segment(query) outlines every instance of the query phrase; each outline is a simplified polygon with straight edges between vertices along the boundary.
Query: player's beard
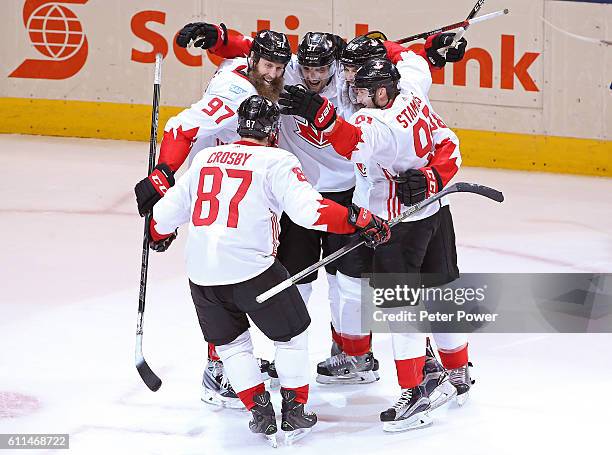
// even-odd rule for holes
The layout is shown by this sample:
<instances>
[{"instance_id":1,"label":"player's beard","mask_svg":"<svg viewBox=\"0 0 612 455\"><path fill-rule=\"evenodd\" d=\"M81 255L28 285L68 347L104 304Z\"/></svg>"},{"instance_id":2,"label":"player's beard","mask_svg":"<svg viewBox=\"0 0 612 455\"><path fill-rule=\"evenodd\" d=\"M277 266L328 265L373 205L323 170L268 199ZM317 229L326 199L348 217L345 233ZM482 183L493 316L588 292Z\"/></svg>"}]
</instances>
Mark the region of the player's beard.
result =
<instances>
[{"instance_id":1,"label":"player's beard","mask_svg":"<svg viewBox=\"0 0 612 455\"><path fill-rule=\"evenodd\" d=\"M271 81L270 85L265 81L263 76L254 67L248 74L249 80L253 85L257 91L259 95L263 96L269 99L274 102L278 101L280 93L282 92L284 85L284 79L282 76Z\"/></svg>"}]
</instances>

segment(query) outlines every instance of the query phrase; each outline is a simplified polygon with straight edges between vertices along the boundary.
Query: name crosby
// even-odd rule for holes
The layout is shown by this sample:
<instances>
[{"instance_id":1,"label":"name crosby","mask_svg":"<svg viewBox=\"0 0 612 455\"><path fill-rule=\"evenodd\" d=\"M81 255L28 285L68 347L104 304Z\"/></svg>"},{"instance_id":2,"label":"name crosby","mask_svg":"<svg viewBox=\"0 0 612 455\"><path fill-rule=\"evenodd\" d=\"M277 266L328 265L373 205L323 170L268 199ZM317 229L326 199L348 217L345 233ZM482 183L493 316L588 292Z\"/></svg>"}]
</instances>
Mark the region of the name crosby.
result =
<instances>
[{"instance_id":1,"label":"name crosby","mask_svg":"<svg viewBox=\"0 0 612 455\"><path fill-rule=\"evenodd\" d=\"M373 314L374 321L379 322L463 322L497 322L498 313L486 313L474 314L459 310L457 313L444 313L438 312L430 313L424 310L417 312L403 310L399 312L387 313L381 310L377 310Z\"/></svg>"},{"instance_id":2,"label":"name crosby","mask_svg":"<svg viewBox=\"0 0 612 455\"><path fill-rule=\"evenodd\" d=\"M244 166L248 160L252 155L251 153L235 152L216 152L211 154L206 163L219 163L231 165L237 165Z\"/></svg>"}]
</instances>

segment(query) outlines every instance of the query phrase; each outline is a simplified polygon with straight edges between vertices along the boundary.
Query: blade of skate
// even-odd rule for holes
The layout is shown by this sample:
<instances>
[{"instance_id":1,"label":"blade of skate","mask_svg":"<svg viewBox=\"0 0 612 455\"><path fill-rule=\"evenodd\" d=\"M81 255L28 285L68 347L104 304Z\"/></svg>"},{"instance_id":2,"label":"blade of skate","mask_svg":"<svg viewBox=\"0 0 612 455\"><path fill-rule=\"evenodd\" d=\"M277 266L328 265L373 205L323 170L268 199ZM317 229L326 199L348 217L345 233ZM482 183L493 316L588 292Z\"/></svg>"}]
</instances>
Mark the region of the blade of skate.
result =
<instances>
[{"instance_id":1,"label":"blade of skate","mask_svg":"<svg viewBox=\"0 0 612 455\"><path fill-rule=\"evenodd\" d=\"M222 408L235 409L247 411L240 399L236 399L228 398L223 397L211 390L206 388L207 387L202 387L201 396L201 401L207 404L215 406Z\"/></svg>"},{"instance_id":2,"label":"blade of skate","mask_svg":"<svg viewBox=\"0 0 612 455\"><path fill-rule=\"evenodd\" d=\"M272 448L276 448L278 447L278 443L277 439L276 434L271 434L273 435L264 435L266 440L271 446Z\"/></svg>"},{"instance_id":3,"label":"blade of skate","mask_svg":"<svg viewBox=\"0 0 612 455\"><path fill-rule=\"evenodd\" d=\"M312 429L313 428L302 428L296 430L285 432L285 445L289 446L296 442L297 441L305 437Z\"/></svg>"},{"instance_id":4,"label":"blade of skate","mask_svg":"<svg viewBox=\"0 0 612 455\"><path fill-rule=\"evenodd\" d=\"M469 397L469 391L457 396L456 399L457 406L463 406L468 399Z\"/></svg>"},{"instance_id":5,"label":"blade of skate","mask_svg":"<svg viewBox=\"0 0 612 455\"><path fill-rule=\"evenodd\" d=\"M413 430L430 426L432 423L432 418L425 413L420 413L415 415L409 419L394 421L387 422L383 422L383 430L387 432L400 432Z\"/></svg>"},{"instance_id":6,"label":"blade of skate","mask_svg":"<svg viewBox=\"0 0 612 455\"><path fill-rule=\"evenodd\" d=\"M368 372L353 373L348 375L336 376L329 376L318 374L316 380L319 384L344 384L348 385L357 384L365 384L374 382L378 380L379 376L377 372L373 371L366 371Z\"/></svg>"}]
</instances>

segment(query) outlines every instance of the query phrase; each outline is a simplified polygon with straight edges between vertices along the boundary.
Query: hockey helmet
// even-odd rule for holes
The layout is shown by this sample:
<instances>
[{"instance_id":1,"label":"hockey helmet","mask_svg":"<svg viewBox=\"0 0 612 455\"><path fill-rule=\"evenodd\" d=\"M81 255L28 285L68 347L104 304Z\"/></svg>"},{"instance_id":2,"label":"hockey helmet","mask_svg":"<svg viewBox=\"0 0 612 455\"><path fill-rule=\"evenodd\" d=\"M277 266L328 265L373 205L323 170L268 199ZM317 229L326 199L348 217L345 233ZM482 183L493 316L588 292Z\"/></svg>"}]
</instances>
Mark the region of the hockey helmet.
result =
<instances>
[{"instance_id":1,"label":"hockey helmet","mask_svg":"<svg viewBox=\"0 0 612 455\"><path fill-rule=\"evenodd\" d=\"M314 67L318 67L327 66L333 63L336 59L336 46L332 35L327 33L317 32L309 32L305 34L298 47L297 56L298 62L301 66Z\"/></svg>"},{"instance_id":2,"label":"hockey helmet","mask_svg":"<svg viewBox=\"0 0 612 455\"><path fill-rule=\"evenodd\" d=\"M252 95L241 103L238 109L238 127L237 132L242 137L253 137L259 139L269 138L271 143L275 142L279 127L280 112L277 105L263 96L257 95Z\"/></svg>"},{"instance_id":3,"label":"hockey helmet","mask_svg":"<svg viewBox=\"0 0 612 455\"><path fill-rule=\"evenodd\" d=\"M400 78L400 73L392 62L386 58L375 58L366 62L355 74L354 85L356 89L363 88L368 89L370 98L374 98L377 89L381 87L386 88L388 97L392 100L399 92L398 82Z\"/></svg>"},{"instance_id":4,"label":"hockey helmet","mask_svg":"<svg viewBox=\"0 0 612 455\"><path fill-rule=\"evenodd\" d=\"M369 60L373 58L382 58L386 57L386 48L381 40L364 36L358 36L349 42L343 52L340 61L344 65L357 66L361 66Z\"/></svg>"},{"instance_id":5,"label":"hockey helmet","mask_svg":"<svg viewBox=\"0 0 612 455\"><path fill-rule=\"evenodd\" d=\"M274 62L286 65L290 61L292 53L290 45L286 35L282 33L269 30L262 30L257 33L250 48L254 55L254 64L261 58Z\"/></svg>"}]
</instances>

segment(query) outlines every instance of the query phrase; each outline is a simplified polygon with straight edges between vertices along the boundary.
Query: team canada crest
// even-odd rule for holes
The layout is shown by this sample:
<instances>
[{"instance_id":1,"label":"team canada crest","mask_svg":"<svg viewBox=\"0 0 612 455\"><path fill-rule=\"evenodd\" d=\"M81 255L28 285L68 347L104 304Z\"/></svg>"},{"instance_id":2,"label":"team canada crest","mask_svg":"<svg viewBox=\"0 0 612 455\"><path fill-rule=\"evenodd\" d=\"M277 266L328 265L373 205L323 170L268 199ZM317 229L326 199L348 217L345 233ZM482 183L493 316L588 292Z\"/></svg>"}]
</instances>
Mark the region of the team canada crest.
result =
<instances>
[{"instance_id":1,"label":"team canada crest","mask_svg":"<svg viewBox=\"0 0 612 455\"><path fill-rule=\"evenodd\" d=\"M331 144L324 138L323 132L315 129L307 122L294 117L295 122L298 129L294 131L306 141L317 148L323 148Z\"/></svg>"}]
</instances>

